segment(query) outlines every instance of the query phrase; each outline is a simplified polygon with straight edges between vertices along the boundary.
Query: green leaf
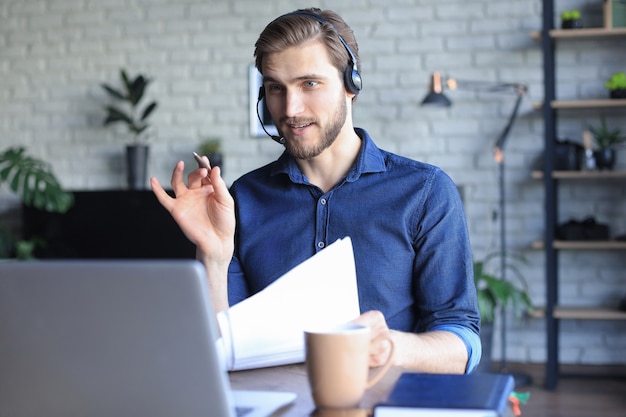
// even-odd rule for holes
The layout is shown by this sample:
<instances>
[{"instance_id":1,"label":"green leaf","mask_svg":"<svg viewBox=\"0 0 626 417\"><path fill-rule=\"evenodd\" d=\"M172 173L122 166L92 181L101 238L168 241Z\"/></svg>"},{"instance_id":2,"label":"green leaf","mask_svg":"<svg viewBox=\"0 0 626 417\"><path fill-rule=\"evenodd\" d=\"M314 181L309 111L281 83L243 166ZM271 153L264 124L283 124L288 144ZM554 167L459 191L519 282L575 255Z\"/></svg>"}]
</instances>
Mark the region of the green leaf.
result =
<instances>
[{"instance_id":1,"label":"green leaf","mask_svg":"<svg viewBox=\"0 0 626 417\"><path fill-rule=\"evenodd\" d=\"M148 85L150 81L145 79L142 75L138 75L132 83L129 89L129 95L131 99L131 103L136 106L140 102L143 97L145 90Z\"/></svg>"},{"instance_id":2,"label":"green leaf","mask_svg":"<svg viewBox=\"0 0 626 417\"><path fill-rule=\"evenodd\" d=\"M610 90L626 89L626 72L620 71L613 74L609 80L605 83L605 87Z\"/></svg>"},{"instance_id":3,"label":"green leaf","mask_svg":"<svg viewBox=\"0 0 626 417\"><path fill-rule=\"evenodd\" d=\"M102 88L110 95L115 98L121 100L126 100L126 97L120 92L112 87L111 87L106 84L101 84Z\"/></svg>"},{"instance_id":4,"label":"green leaf","mask_svg":"<svg viewBox=\"0 0 626 417\"><path fill-rule=\"evenodd\" d=\"M122 121L132 126L133 122L131 117L123 111L116 108L112 106L107 106L106 109L108 113L107 117L104 122L104 126L115 122Z\"/></svg>"},{"instance_id":5,"label":"green leaf","mask_svg":"<svg viewBox=\"0 0 626 417\"><path fill-rule=\"evenodd\" d=\"M52 172L51 167L43 161L26 155L23 147L8 149L0 154L0 183L7 183L12 191L21 195L22 202L26 205L53 212L66 212L73 204L73 195L63 190L60 184Z\"/></svg>"},{"instance_id":6,"label":"green leaf","mask_svg":"<svg viewBox=\"0 0 626 417\"><path fill-rule=\"evenodd\" d=\"M140 120L143 121L154 111L157 106L157 104L154 100L152 103L145 108L141 116Z\"/></svg>"},{"instance_id":7,"label":"green leaf","mask_svg":"<svg viewBox=\"0 0 626 417\"><path fill-rule=\"evenodd\" d=\"M131 83L129 80L129 78L125 70L121 68L120 73L120 77L122 81L127 92L129 92L131 89ZM130 100L130 96L127 96L126 99Z\"/></svg>"}]
</instances>

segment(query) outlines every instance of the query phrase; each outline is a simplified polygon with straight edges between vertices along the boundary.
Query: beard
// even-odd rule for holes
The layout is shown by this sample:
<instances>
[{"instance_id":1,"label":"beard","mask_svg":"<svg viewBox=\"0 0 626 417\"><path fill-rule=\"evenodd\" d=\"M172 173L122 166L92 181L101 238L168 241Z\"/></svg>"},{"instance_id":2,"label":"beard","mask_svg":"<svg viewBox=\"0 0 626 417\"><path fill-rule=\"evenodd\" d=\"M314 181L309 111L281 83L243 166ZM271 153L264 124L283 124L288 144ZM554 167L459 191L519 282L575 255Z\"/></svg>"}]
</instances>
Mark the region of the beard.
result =
<instances>
[{"instance_id":1,"label":"beard","mask_svg":"<svg viewBox=\"0 0 626 417\"><path fill-rule=\"evenodd\" d=\"M316 157L332 145L338 136L344 125L347 117L347 106L344 95L341 93L338 103L338 108L334 118L331 120L330 124L324 127L320 140L316 143L310 146L303 146L302 142L295 138L287 138L285 145L287 152L294 158L300 160L310 160ZM284 122L294 125L313 123L315 120L295 118L284 119Z\"/></svg>"}]
</instances>

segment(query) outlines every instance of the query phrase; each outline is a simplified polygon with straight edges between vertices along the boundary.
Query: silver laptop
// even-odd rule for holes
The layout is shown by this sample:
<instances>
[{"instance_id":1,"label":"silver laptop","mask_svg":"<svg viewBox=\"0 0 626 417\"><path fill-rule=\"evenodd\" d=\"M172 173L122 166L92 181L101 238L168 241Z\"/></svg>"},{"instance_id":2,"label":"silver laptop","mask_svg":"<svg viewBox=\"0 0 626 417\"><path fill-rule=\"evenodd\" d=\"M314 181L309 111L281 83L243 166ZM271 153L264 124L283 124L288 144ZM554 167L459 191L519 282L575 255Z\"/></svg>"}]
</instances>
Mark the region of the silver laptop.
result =
<instances>
[{"instance_id":1,"label":"silver laptop","mask_svg":"<svg viewBox=\"0 0 626 417\"><path fill-rule=\"evenodd\" d=\"M277 392L233 392L216 346L216 329L204 270L201 264L193 260L65 261L0 262L0 417L21 417L126 416L139 417L174 416L233 417L238 410L248 417L265 416L294 400L296 394Z\"/></svg>"}]
</instances>

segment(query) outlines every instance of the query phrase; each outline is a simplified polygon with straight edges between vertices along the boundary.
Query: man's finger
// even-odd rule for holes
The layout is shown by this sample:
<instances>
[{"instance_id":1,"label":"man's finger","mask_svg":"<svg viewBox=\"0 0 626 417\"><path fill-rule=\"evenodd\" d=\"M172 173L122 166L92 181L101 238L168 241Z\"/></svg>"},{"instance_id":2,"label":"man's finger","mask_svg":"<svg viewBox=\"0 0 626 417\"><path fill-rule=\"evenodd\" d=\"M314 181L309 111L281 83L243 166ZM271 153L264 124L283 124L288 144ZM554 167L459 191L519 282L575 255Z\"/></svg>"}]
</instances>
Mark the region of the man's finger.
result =
<instances>
[{"instance_id":1,"label":"man's finger","mask_svg":"<svg viewBox=\"0 0 626 417\"><path fill-rule=\"evenodd\" d=\"M159 182L155 177L151 177L150 180L151 187L159 203L170 213L174 203L173 200L162 187Z\"/></svg>"},{"instance_id":2,"label":"man's finger","mask_svg":"<svg viewBox=\"0 0 626 417\"><path fill-rule=\"evenodd\" d=\"M176 195L178 195L179 191L183 191L183 188L186 189L186 186L183 179L184 167L184 161L179 161L176 165L172 174L171 182L170 183Z\"/></svg>"}]
</instances>

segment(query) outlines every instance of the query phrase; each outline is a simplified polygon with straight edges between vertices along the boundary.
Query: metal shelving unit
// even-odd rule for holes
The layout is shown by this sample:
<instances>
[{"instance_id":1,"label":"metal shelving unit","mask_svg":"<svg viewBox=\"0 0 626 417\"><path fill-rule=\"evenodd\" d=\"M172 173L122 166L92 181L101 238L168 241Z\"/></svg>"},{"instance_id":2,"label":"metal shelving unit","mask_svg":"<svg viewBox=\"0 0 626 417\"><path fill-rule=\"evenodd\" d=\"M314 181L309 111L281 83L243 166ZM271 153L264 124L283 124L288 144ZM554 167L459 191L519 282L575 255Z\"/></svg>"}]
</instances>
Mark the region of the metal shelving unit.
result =
<instances>
[{"instance_id":1,"label":"metal shelving unit","mask_svg":"<svg viewBox=\"0 0 626 417\"><path fill-rule=\"evenodd\" d=\"M626 172L592 172L554 171L554 164L557 111L566 111L570 109L587 109L626 108L626 100L589 100L561 101L556 99L555 74L555 41L574 41L584 39L609 39L617 37L626 37L626 28L609 29L601 28L592 28L569 30L559 30L554 28L554 0L544 0L542 8L543 16L542 31L531 32L531 37L540 41L543 53L544 103L535 103L535 108L542 111L544 122L545 155L543 171L533 172L532 177L543 181L545 193L545 232L543 241L533 243L533 247L544 251L546 258L545 272L546 282L546 308L534 310L533 315L537 317L544 317L546 321L547 342L546 389L555 389L559 376L559 321L565 319L596 320L626 320L626 313L613 309L602 307L573 307L559 305L559 285L558 252L564 250L626 250L626 242L618 241L595 242L587 241L583 242L561 241L555 239L554 232L557 226L558 190L559 181L569 180L582 181L590 179L607 179L626 180Z\"/></svg>"}]
</instances>

